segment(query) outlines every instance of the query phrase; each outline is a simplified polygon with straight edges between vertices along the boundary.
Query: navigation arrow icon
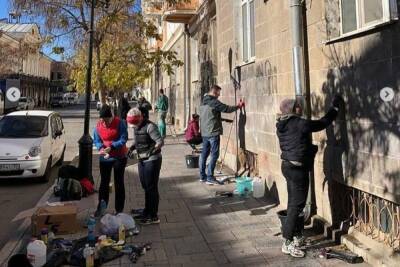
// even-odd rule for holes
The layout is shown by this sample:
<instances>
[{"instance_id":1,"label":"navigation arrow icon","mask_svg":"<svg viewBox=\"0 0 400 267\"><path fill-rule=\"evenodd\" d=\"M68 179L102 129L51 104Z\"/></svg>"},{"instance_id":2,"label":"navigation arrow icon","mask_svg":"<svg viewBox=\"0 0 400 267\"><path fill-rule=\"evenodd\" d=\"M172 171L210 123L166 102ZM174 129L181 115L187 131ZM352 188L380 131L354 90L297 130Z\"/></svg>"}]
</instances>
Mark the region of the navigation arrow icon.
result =
<instances>
[{"instance_id":1,"label":"navigation arrow icon","mask_svg":"<svg viewBox=\"0 0 400 267\"><path fill-rule=\"evenodd\" d=\"M380 97L383 101L388 102L392 101L394 98L394 91L393 89L389 87L384 87L386 88L381 89L380 93Z\"/></svg>"},{"instance_id":2,"label":"navigation arrow icon","mask_svg":"<svg viewBox=\"0 0 400 267\"><path fill-rule=\"evenodd\" d=\"M7 99L11 102L16 102L20 99L21 95L20 90L16 87L11 87L7 90L6 95Z\"/></svg>"}]
</instances>

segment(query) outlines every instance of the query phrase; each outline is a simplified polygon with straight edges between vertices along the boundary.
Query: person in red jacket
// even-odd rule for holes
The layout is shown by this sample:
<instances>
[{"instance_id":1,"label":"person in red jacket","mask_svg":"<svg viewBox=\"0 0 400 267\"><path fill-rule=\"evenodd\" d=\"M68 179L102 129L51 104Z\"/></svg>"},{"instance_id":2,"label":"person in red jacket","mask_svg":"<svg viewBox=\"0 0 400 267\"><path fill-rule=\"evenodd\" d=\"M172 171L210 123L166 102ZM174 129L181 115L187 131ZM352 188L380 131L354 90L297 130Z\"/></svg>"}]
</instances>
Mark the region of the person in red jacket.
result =
<instances>
[{"instance_id":1,"label":"person in red jacket","mask_svg":"<svg viewBox=\"0 0 400 267\"><path fill-rule=\"evenodd\" d=\"M185 138L186 142L192 145L198 145L202 143L202 139L199 128L199 115L197 114L192 114L192 120L190 120L186 131L185 134Z\"/></svg>"},{"instance_id":2,"label":"person in red jacket","mask_svg":"<svg viewBox=\"0 0 400 267\"><path fill-rule=\"evenodd\" d=\"M108 206L109 198L109 185L113 168L114 170L115 196L115 209L117 214L123 212L125 200L124 173L127 162L127 154L128 150L126 144L128 137L127 127L126 122L118 117L113 117L111 109L108 105L103 105L100 110L100 118L94 130L93 135L94 143L100 154L100 171L101 179L99 191L99 204L95 216L100 217L105 210L101 210L101 201L104 200Z\"/></svg>"}]
</instances>

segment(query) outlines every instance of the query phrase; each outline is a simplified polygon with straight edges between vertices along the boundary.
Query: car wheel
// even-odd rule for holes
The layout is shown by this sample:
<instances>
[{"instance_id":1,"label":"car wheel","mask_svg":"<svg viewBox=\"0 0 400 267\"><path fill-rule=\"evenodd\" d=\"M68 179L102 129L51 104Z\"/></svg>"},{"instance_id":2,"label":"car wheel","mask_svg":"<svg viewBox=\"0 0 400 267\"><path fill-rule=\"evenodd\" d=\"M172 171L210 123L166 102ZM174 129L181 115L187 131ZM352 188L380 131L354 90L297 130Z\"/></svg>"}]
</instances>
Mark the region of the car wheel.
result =
<instances>
[{"instance_id":1,"label":"car wheel","mask_svg":"<svg viewBox=\"0 0 400 267\"><path fill-rule=\"evenodd\" d=\"M52 160L51 156L48 160L45 171L44 175L40 178L40 182L45 183L46 183L50 180L51 174L52 164Z\"/></svg>"},{"instance_id":2,"label":"car wheel","mask_svg":"<svg viewBox=\"0 0 400 267\"><path fill-rule=\"evenodd\" d=\"M56 166L61 166L63 164L64 158L66 147L65 145L64 148L59 160L58 161L56 164L58 165Z\"/></svg>"}]
</instances>

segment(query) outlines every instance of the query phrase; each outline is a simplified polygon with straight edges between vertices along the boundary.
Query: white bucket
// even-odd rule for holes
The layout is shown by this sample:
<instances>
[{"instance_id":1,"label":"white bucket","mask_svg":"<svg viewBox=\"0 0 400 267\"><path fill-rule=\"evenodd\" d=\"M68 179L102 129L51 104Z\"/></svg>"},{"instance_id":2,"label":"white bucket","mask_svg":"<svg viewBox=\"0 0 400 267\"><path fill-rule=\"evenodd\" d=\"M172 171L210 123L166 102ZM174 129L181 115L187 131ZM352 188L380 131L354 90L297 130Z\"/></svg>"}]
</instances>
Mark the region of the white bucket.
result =
<instances>
[{"instance_id":1,"label":"white bucket","mask_svg":"<svg viewBox=\"0 0 400 267\"><path fill-rule=\"evenodd\" d=\"M42 240L37 240L35 239L30 242L27 247L27 256L29 260L33 267L42 267L46 262L46 258L47 248L45 244Z\"/></svg>"},{"instance_id":2,"label":"white bucket","mask_svg":"<svg viewBox=\"0 0 400 267\"><path fill-rule=\"evenodd\" d=\"M255 198L259 198L264 197L265 191L265 185L264 180L260 177L254 177L252 182L253 184L253 197Z\"/></svg>"}]
</instances>

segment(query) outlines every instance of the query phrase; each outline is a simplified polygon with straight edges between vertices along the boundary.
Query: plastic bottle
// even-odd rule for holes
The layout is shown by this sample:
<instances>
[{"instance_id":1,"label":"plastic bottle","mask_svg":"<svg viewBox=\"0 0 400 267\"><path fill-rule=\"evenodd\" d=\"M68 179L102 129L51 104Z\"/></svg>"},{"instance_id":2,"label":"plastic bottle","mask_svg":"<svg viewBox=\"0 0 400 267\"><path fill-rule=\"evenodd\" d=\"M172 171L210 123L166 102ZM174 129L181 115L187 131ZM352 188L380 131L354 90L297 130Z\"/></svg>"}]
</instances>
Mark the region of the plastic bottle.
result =
<instances>
[{"instance_id":1,"label":"plastic bottle","mask_svg":"<svg viewBox=\"0 0 400 267\"><path fill-rule=\"evenodd\" d=\"M43 228L41 231L41 238L40 238L47 246L48 242L48 230L47 228Z\"/></svg>"},{"instance_id":2,"label":"plastic bottle","mask_svg":"<svg viewBox=\"0 0 400 267\"><path fill-rule=\"evenodd\" d=\"M48 234L48 244L52 244L53 240L55 239L55 235L53 231L51 230Z\"/></svg>"},{"instance_id":3,"label":"plastic bottle","mask_svg":"<svg viewBox=\"0 0 400 267\"><path fill-rule=\"evenodd\" d=\"M96 221L94 217L92 216L90 216L87 226L88 230L88 237L87 235L88 242L95 242L95 231Z\"/></svg>"},{"instance_id":4,"label":"plastic bottle","mask_svg":"<svg viewBox=\"0 0 400 267\"><path fill-rule=\"evenodd\" d=\"M254 177L252 182L253 184L253 197L256 198L260 198L264 196L265 192L265 185L264 180L260 177Z\"/></svg>"},{"instance_id":5,"label":"plastic bottle","mask_svg":"<svg viewBox=\"0 0 400 267\"><path fill-rule=\"evenodd\" d=\"M100 208L102 212L103 214L107 208L107 204L106 201L102 199L100 203Z\"/></svg>"},{"instance_id":6,"label":"plastic bottle","mask_svg":"<svg viewBox=\"0 0 400 267\"><path fill-rule=\"evenodd\" d=\"M27 256L29 260L33 267L39 267L43 266L46 262L46 260L47 248L45 244L42 240L32 239L28 245L27 248Z\"/></svg>"},{"instance_id":7,"label":"plastic bottle","mask_svg":"<svg viewBox=\"0 0 400 267\"><path fill-rule=\"evenodd\" d=\"M84 249L83 251L83 255L85 259L85 266L88 267L94 267L94 253L93 249L88 245L90 244L86 244Z\"/></svg>"},{"instance_id":8,"label":"plastic bottle","mask_svg":"<svg viewBox=\"0 0 400 267\"><path fill-rule=\"evenodd\" d=\"M125 242L125 227L122 223L119 227L119 242Z\"/></svg>"},{"instance_id":9,"label":"plastic bottle","mask_svg":"<svg viewBox=\"0 0 400 267\"><path fill-rule=\"evenodd\" d=\"M94 259L97 260L99 258L100 244L98 241L95 245L94 252Z\"/></svg>"}]
</instances>

